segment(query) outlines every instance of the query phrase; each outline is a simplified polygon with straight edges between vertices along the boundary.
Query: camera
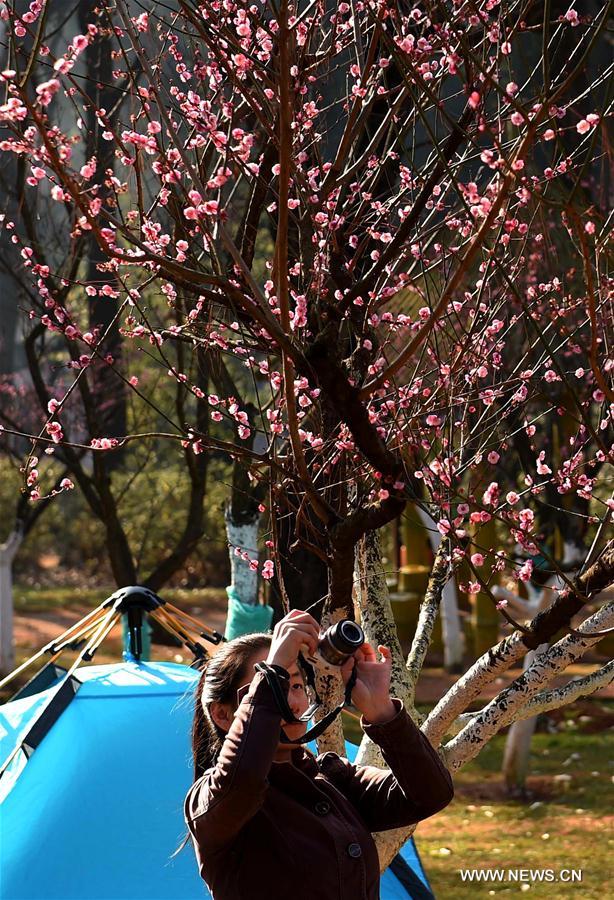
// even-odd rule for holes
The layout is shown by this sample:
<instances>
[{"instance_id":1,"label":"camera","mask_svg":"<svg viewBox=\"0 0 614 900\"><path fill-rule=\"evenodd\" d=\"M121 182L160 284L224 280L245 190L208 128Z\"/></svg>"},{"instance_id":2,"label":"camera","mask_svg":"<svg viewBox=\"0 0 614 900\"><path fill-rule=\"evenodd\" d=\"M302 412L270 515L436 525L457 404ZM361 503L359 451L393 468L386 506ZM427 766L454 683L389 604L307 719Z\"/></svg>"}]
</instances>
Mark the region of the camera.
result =
<instances>
[{"instance_id":1,"label":"camera","mask_svg":"<svg viewBox=\"0 0 614 900\"><path fill-rule=\"evenodd\" d=\"M330 627L320 636L316 652L312 661L320 668L334 668L342 666L365 642L365 636L361 626L349 619L342 619Z\"/></svg>"}]
</instances>

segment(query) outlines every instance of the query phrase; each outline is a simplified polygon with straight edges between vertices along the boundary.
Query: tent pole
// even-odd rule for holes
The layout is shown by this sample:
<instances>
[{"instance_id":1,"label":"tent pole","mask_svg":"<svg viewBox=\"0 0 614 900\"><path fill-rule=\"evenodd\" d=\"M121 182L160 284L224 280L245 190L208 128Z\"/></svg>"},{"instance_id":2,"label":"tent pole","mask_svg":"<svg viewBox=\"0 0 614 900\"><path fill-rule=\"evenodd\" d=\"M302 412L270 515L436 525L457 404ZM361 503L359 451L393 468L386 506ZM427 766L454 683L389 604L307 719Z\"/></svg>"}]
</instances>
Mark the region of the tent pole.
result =
<instances>
[{"instance_id":1,"label":"tent pole","mask_svg":"<svg viewBox=\"0 0 614 900\"><path fill-rule=\"evenodd\" d=\"M21 672L27 668L36 660L48 652L54 652L58 642L64 639L85 622L96 614L100 615L105 610L102 604L61 634L58 638L50 642L26 660L0 681L0 689L2 688Z\"/></svg>"}]
</instances>

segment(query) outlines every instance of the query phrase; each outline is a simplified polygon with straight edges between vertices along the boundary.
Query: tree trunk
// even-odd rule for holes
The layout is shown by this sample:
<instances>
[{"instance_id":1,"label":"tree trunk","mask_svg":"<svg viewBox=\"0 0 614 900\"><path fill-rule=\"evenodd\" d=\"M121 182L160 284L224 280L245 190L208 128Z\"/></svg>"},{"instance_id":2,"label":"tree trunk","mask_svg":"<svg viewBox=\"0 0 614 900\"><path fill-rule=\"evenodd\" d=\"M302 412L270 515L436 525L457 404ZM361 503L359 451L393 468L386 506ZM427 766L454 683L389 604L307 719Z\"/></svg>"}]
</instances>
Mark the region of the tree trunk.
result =
<instances>
[{"instance_id":1,"label":"tree trunk","mask_svg":"<svg viewBox=\"0 0 614 900\"><path fill-rule=\"evenodd\" d=\"M225 517L227 538L229 546L231 581L229 592L241 602L247 605L256 605L258 601L258 568L253 569L234 549L247 552L251 561L258 561L258 544L259 516L249 521L237 522L233 520L231 509L227 509Z\"/></svg>"},{"instance_id":2,"label":"tree trunk","mask_svg":"<svg viewBox=\"0 0 614 900\"><path fill-rule=\"evenodd\" d=\"M270 606L258 604L259 575L258 570L259 549L258 544L260 517L260 505L263 495L263 485L252 481L249 470L242 459L238 458L234 460L231 496L225 511L225 521L230 560L231 582L227 589L229 603L224 636L229 640L249 633L269 631L274 610ZM250 403L246 407L252 432L251 447L257 454L266 451L266 436L256 428L257 417L255 409Z\"/></svg>"},{"instance_id":3,"label":"tree trunk","mask_svg":"<svg viewBox=\"0 0 614 900\"><path fill-rule=\"evenodd\" d=\"M400 698L407 707L409 700L409 679L392 611L382 558L378 532L368 532L358 545L356 557L356 601L361 624L368 642L375 648L380 644L388 647L392 652L391 695ZM366 743L366 737L361 744L360 756Z\"/></svg>"},{"instance_id":4,"label":"tree trunk","mask_svg":"<svg viewBox=\"0 0 614 900\"><path fill-rule=\"evenodd\" d=\"M126 387L113 370L121 367L122 340L117 316L119 305L117 298L100 294L89 298L89 323L92 329L99 328L101 339L96 346L101 356L111 355L115 361L112 366L97 358L93 358L90 368L92 392L96 399L96 422L99 432L92 436L123 437L127 430ZM86 107L88 138L85 150L89 158L95 157L97 161L96 171L92 178L98 197L104 200L109 193L107 172L113 171L115 148L113 143L105 140L102 136L104 129L96 113L97 109L111 110L117 107L117 93L113 83L112 41L100 31L97 39L88 45L84 54L90 86L90 96L95 101ZM122 286L104 267L109 258L96 239L91 239L88 244L86 281L100 289L107 283L119 291ZM86 33L87 26L95 21L96 0L81 0L78 9L80 28ZM123 455L121 449L105 457L105 465L110 469L116 469L121 463ZM113 121L120 109L115 109Z\"/></svg>"},{"instance_id":5,"label":"tree trunk","mask_svg":"<svg viewBox=\"0 0 614 900\"><path fill-rule=\"evenodd\" d=\"M21 531L16 529L10 535L6 542L0 546L0 674L7 674L14 668L15 660L13 636L13 602L12 579L12 566L14 558L23 539Z\"/></svg>"},{"instance_id":6,"label":"tree trunk","mask_svg":"<svg viewBox=\"0 0 614 900\"><path fill-rule=\"evenodd\" d=\"M322 701L322 706L316 713L314 718L317 723L326 713L340 703L343 697L344 688L341 677L335 673L328 673L316 670L316 685L318 694ZM320 754L331 751L343 757L345 756L345 742L343 732L341 716L338 716L317 740L317 747ZM335 610L332 614L328 614L322 617L320 630L324 631L336 622L347 616L347 611Z\"/></svg>"},{"instance_id":7,"label":"tree trunk","mask_svg":"<svg viewBox=\"0 0 614 900\"><path fill-rule=\"evenodd\" d=\"M412 718L417 722L417 714L410 702L410 688L408 674L398 637L390 603L389 593L382 561L378 532L370 531L364 537L357 547L356 574L357 587L356 599L367 641L375 647L380 644L388 646L392 653L391 695L401 699ZM407 839L407 828L373 834L381 861L392 859L400 847ZM385 768L386 764L379 748L364 734L356 758L356 764Z\"/></svg>"},{"instance_id":8,"label":"tree trunk","mask_svg":"<svg viewBox=\"0 0 614 900\"><path fill-rule=\"evenodd\" d=\"M446 583L443 590L441 606L441 614L442 634L444 650L444 668L449 672L460 673L462 670L465 642L459 614L457 591L454 578L450 578ZM442 538L435 526L435 522L419 506L415 506L426 529L434 557L435 556Z\"/></svg>"}]
</instances>

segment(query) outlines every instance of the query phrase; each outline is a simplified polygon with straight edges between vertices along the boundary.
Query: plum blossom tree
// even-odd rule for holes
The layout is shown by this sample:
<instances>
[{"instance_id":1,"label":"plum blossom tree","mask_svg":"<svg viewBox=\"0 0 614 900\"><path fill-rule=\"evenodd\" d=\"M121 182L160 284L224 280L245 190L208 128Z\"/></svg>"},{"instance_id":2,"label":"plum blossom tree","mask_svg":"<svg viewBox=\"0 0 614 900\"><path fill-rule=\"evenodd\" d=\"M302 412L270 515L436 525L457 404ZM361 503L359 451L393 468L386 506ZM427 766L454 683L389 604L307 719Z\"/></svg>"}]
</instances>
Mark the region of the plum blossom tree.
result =
<instances>
[{"instance_id":1,"label":"plum blossom tree","mask_svg":"<svg viewBox=\"0 0 614 900\"><path fill-rule=\"evenodd\" d=\"M608 3L468 2L247 2L243 0L182 0L166 5L117 1L94 10L85 30L53 54L43 40L45 3L6 4L4 16L10 38L0 122L13 133L0 146L26 162L31 189L61 205L70 222L71 241L97 242L101 269L112 277L123 337L158 361L197 410L166 433L200 459L213 449L238 459L265 496L269 525L266 559L257 563L265 580L277 572L284 600L282 554L299 548L326 564L329 590L317 611L324 621L357 610L372 641L394 646L395 689L416 716L413 699L444 588L456 569L462 590L493 602L512 630L464 673L421 726L455 771L504 726L611 681L612 664L561 690L548 687L614 626L614 606L589 604L614 579L614 546L604 541L611 514L612 323L608 199L598 180L608 154L606 130L611 111L604 86L612 64L603 53ZM31 281L34 327L63 337L72 355L75 380L48 416L46 438L70 455L65 396L83 388L104 336L79 328L83 292L102 291L79 266L67 273L42 262L40 247L10 223ZM409 499L433 521L441 538L409 658L403 661L391 617L376 531L401 513ZM529 582L537 565L562 579L551 604L530 621L518 621L492 589L500 582ZM102 40L113 43L112 83L123 101L115 122L74 68L79 54ZM114 169L95 181L84 157L93 112L114 155ZM482 690L529 651L538 650L529 666L478 713L459 719ZM204 390L188 367L188 351L205 366L222 359L229 379L218 377L215 394ZM574 577L562 565L561 544L573 537L584 552ZM407 832L380 840L382 864L386 865ZM104 460L110 442L101 434L93 446L95 460ZM104 360L130 387L125 361ZM56 115L61 96L71 99L68 121ZM286 521L293 522L290 544L278 540ZM236 547L239 556L255 570L249 547ZM22 48L25 36L41 35L27 54ZM141 403L155 403L155 394L140 391ZM365 743L360 758L373 759L374 750ZM118 443L150 437L134 432Z\"/></svg>"}]
</instances>

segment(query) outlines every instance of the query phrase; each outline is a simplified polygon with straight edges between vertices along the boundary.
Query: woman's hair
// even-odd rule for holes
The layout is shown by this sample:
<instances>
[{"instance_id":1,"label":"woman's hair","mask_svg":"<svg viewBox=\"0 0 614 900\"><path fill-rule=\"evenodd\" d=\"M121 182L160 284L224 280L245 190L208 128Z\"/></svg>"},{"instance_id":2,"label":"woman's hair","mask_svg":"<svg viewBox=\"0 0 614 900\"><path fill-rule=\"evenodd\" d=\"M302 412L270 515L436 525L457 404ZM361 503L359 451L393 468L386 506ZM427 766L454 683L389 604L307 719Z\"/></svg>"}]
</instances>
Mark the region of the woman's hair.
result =
<instances>
[{"instance_id":1,"label":"woman's hair","mask_svg":"<svg viewBox=\"0 0 614 900\"><path fill-rule=\"evenodd\" d=\"M205 663L195 693L195 704L192 731L192 749L195 781L209 768L214 765L221 748L225 733L214 722L207 709L211 702L228 703L235 707L237 690L252 678L253 673L247 671L248 662L258 651L269 650L272 635L264 633L256 633L239 637L222 645L215 655Z\"/></svg>"},{"instance_id":2,"label":"woman's hair","mask_svg":"<svg viewBox=\"0 0 614 900\"><path fill-rule=\"evenodd\" d=\"M255 633L236 638L222 645L215 655L204 663L194 697L194 715L192 729L192 750L195 782L206 770L215 764L225 736L223 730L217 726L206 708L212 702L229 703L235 708L237 690L254 675L247 670L248 662L257 652L270 649L272 635L265 633ZM190 835L189 830L181 843L171 855L171 859L177 856L189 841Z\"/></svg>"}]
</instances>

